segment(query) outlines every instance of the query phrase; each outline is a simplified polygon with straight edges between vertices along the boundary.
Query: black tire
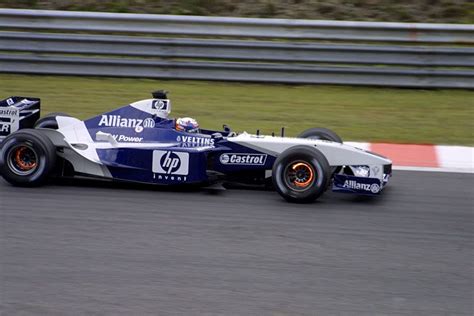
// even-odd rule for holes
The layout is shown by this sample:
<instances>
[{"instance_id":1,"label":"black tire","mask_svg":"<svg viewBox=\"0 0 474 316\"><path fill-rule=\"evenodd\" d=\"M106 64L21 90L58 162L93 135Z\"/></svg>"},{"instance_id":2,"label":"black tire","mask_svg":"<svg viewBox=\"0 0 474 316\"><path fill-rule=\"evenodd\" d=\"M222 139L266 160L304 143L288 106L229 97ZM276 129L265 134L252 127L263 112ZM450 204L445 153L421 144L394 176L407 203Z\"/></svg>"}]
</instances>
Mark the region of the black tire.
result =
<instances>
[{"instance_id":1,"label":"black tire","mask_svg":"<svg viewBox=\"0 0 474 316\"><path fill-rule=\"evenodd\" d=\"M38 186L45 183L56 163L56 151L55 147L49 138L43 134L40 130L29 129L25 129L16 132L8 136L3 142L1 147L0 172L4 179L13 185L27 187Z\"/></svg>"},{"instance_id":2,"label":"black tire","mask_svg":"<svg viewBox=\"0 0 474 316\"><path fill-rule=\"evenodd\" d=\"M327 140L340 143L344 143L343 142L342 138L333 131L329 129L325 128L311 128L304 131L297 136L299 138L312 138L316 139Z\"/></svg>"},{"instance_id":3,"label":"black tire","mask_svg":"<svg viewBox=\"0 0 474 316\"><path fill-rule=\"evenodd\" d=\"M323 194L329 185L331 173L331 168L325 156L320 151L315 148L306 146L295 146L286 150L278 156L273 166L272 175L273 184L277 192L285 199L290 202L303 203L312 202ZM293 172L296 175L302 170L303 176L295 176L295 180L291 181ZM304 168L299 171L298 168ZM306 171L306 178L304 177Z\"/></svg>"},{"instance_id":4,"label":"black tire","mask_svg":"<svg viewBox=\"0 0 474 316\"><path fill-rule=\"evenodd\" d=\"M56 116L61 116L70 117L70 115L63 113L59 112L55 112L53 113L47 114L47 115L41 118L34 124L34 128L43 128L54 129L58 129L58 124L56 120Z\"/></svg>"}]
</instances>

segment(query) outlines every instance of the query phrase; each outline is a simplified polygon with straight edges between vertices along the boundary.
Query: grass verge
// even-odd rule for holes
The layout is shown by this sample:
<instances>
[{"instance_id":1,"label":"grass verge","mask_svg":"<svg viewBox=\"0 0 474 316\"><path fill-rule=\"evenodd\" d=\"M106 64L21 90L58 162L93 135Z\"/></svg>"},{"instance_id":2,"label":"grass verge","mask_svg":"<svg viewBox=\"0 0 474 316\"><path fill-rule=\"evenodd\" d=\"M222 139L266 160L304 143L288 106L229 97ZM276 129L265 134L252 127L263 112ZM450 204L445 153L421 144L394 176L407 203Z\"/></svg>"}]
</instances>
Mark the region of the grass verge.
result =
<instances>
[{"instance_id":1,"label":"grass verge","mask_svg":"<svg viewBox=\"0 0 474 316\"><path fill-rule=\"evenodd\" d=\"M319 126L335 130L343 139L378 142L421 143L474 145L474 92L465 90L426 90L336 86L284 85L247 84L241 83L110 78L53 76L40 76L0 74L0 99L13 95L34 96L42 98L42 113L63 112L84 119L135 101L151 97L150 92L159 89L170 90L174 117L183 116L195 117L202 127L219 129L224 122L237 131L255 132L257 128L263 133L270 134L273 130L278 134L282 126L286 126L287 136L294 136L307 128Z\"/></svg>"}]
</instances>

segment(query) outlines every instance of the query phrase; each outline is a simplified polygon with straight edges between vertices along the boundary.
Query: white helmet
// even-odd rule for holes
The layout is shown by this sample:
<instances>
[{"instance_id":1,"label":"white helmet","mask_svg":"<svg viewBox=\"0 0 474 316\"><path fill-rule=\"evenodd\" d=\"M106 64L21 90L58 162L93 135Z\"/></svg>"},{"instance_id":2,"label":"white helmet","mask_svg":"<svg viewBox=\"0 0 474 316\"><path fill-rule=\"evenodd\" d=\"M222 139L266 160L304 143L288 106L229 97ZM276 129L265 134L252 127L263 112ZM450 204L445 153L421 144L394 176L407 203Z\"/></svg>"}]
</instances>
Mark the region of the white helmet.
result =
<instances>
[{"instance_id":1,"label":"white helmet","mask_svg":"<svg viewBox=\"0 0 474 316\"><path fill-rule=\"evenodd\" d=\"M175 127L177 131L181 131L191 133L198 133L199 131L199 126L198 122L194 119L189 117L185 117L183 118L177 118L176 121Z\"/></svg>"}]
</instances>

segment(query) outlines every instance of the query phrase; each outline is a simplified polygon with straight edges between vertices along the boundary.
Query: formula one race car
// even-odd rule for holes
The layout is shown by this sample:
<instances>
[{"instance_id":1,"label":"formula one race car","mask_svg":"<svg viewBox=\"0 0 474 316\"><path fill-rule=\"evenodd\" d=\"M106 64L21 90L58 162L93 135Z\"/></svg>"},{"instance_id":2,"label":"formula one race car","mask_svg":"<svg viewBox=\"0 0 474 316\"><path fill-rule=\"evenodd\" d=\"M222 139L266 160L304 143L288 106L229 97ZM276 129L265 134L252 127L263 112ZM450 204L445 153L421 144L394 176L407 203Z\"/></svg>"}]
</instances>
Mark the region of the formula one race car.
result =
<instances>
[{"instance_id":1,"label":"formula one race car","mask_svg":"<svg viewBox=\"0 0 474 316\"><path fill-rule=\"evenodd\" d=\"M328 129L314 128L303 132L296 138L282 137L268 136L234 132L226 125L222 131L200 129L196 121L190 118L170 119L171 103L164 91L153 92L153 99L142 100L83 121L56 112L40 119L40 99L28 97L10 97L0 102L0 173L7 182L19 186L35 186L44 184L49 177L85 177L164 185L196 184L206 186L230 183L240 183L250 185L271 185L285 199L292 202L310 202L319 197L331 186L333 191L369 195L378 195L387 183L391 174L391 160L373 153L344 144L339 136Z\"/></svg>"}]
</instances>

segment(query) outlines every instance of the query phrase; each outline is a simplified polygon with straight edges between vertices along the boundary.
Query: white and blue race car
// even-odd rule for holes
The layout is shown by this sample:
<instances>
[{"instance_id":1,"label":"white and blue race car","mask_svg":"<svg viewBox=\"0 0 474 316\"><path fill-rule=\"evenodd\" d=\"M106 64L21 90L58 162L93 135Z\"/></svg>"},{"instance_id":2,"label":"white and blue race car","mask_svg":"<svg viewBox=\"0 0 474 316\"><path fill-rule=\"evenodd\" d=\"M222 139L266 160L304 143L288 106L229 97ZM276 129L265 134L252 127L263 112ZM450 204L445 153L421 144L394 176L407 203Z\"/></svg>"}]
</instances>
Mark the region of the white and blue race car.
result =
<instances>
[{"instance_id":1,"label":"white and blue race car","mask_svg":"<svg viewBox=\"0 0 474 316\"><path fill-rule=\"evenodd\" d=\"M43 184L51 177L85 177L161 185L196 184L206 186L230 183L237 183L259 186L272 186L282 197L291 202L312 202L332 186L333 191L377 196L383 189L391 176L391 161L377 154L344 144L340 137L329 129L315 128L303 132L296 138L282 137L233 132L226 125L222 131L200 129L193 119L170 119L171 103L164 91L153 92L153 99L142 100L83 121L56 112L40 119L40 99L27 97L10 97L0 102L0 173L7 182L19 186L37 186Z\"/></svg>"}]
</instances>

